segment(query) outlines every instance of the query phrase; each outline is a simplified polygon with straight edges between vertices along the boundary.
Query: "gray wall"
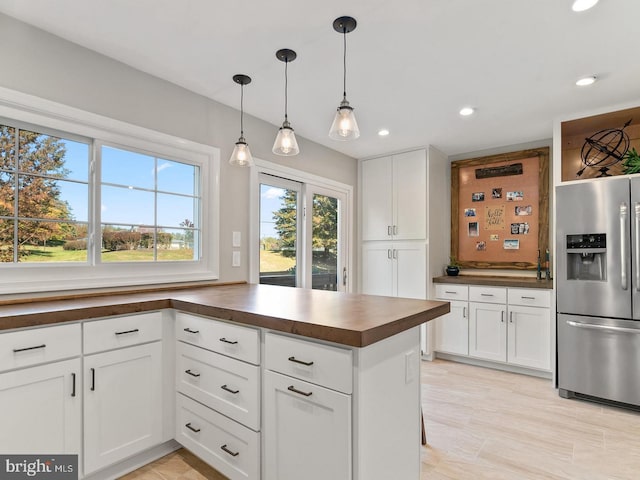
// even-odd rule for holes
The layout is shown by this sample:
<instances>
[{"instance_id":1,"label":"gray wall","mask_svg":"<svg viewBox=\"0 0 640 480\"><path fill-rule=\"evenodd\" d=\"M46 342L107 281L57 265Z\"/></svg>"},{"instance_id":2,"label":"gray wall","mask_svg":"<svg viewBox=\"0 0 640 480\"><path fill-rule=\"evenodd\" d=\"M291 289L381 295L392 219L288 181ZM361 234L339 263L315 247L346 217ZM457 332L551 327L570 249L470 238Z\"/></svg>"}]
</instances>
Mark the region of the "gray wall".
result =
<instances>
[{"instance_id":1,"label":"gray wall","mask_svg":"<svg viewBox=\"0 0 640 480\"><path fill-rule=\"evenodd\" d=\"M0 42L3 46L3 66L0 81L1 86L105 116L219 148L221 152L220 190L220 281L248 280L249 186L249 170L229 166L228 160L239 134L239 112L233 109L82 47L0 14ZM356 201L357 167L356 160L298 136L301 154L291 158L275 156L270 152L278 127L245 114L245 131L254 157L284 165L354 186L354 202ZM231 268L232 231L242 231L242 268Z\"/></svg>"}]
</instances>

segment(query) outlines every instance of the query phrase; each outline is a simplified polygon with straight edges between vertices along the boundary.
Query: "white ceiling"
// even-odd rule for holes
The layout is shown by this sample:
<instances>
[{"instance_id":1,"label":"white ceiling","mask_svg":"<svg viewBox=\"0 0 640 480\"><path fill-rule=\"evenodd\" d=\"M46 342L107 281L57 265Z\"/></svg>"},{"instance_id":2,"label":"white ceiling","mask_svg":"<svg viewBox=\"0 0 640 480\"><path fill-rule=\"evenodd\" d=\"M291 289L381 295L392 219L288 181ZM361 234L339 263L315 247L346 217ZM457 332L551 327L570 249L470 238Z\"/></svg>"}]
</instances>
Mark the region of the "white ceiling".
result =
<instances>
[{"instance_id":1,"label":"white ceiling","mask_svg":"<svg viewBox=\"0 0 640 480\"><path fill-rule=\"evenodd\" d=\"M593 9L578 14L571 11L572 0L246 0L0 0L1 12L235 108L239 108L239 88L231 79L236 72L250 75L254 81L245 88L245 112L274 124L274 132L283 119L284 64L275 58L276 49L292 48L299 56L289 67L289 118L297 134L357 158L431 144L451 155L552 137L552 121L559 116L640 100L640 0L601 0ZM347 96L356 113L362 137L349 143L330 140L327 134L342 92L342 37L331 28L334 19L345 14L357 18L357 30L347 35ZM577 88L574 83L579 76L595 74L600 80L590 87ZM473 117L461 118L457 110L468 104L478 109ZM387 138L379 138L376 131L384 126L392 132ZM249 143L252 132L245 131Z\"/></svg>"}]
</instances>

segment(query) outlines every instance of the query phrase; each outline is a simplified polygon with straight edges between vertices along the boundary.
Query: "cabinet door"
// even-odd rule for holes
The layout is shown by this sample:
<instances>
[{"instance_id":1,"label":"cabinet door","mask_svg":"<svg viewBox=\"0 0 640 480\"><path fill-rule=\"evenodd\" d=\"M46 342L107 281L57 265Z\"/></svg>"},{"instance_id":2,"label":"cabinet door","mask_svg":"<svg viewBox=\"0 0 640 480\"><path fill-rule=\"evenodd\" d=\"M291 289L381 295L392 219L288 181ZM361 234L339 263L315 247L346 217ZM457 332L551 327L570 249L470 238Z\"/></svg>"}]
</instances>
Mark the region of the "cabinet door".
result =
<instances>
[{"instance_id":1,"label":"cabinet door","mask_svg":"<svg viewBox=\"0 0 640 480\"><path fill-rule=\"evenodd\" d=\"M351 397L347 395L267 370L264 374L264 462L265 480L347 480L351 479L352 464L351 441Z\"/></svg>"},{"instance_id":2,"label":"cabinet door","mask_svg":"<svg viewBox=\"0 0 640 480\"><path fill-rule=\"evenodd\" d=\"M551 324L550 309L510 305L509 310L508 337L508 362L513 364L546 370L550 370L551 366L550 352L551 348Z\"/></svg>"},{"instance_id":3,"label":"cabinet door","mask_svg":"<svg viewBox=\"0 0 640 480\"><path fill-rule=\"evenodd\" d=\"M422 243L404 244L395 244L392 253L395 268L394 277L396 285L393 294L398 297L422 299L426 299L426 273L427 269L426 250L426 244Z\"/></svg>"},{"instance_id":4,"label":"cabinet door","mask_svg":"<svg viewBox=\"0 0 640 480\"><path fill-rule=\"evenodd\" d=\"M0 452L7 454L80 454L81 442L81 418L80 359L73 359L5 373L0 376L0 410L2 417L0 432Z\"/></svg>"},{"instance_id":5,"label":"cabinet door","mask_svg":"<svg viewBox=\"0 0 640 480\"><path fill-rule=\"evenodd\" d=\"M396 155L393 158L393 215L394 219L393 230L394 240L409 240L426 239L426 207L427 203L426 164L425 150L420 150Z\"/></svg>"},{"instance_id":6,"label":"cabinet door","mask_svg":"<svg viewBox=\"0 0 640 480\"><path fill-rule=\"evenodd\" d=\"M503 362L507 361L506 344L507 327L506 320L506 305L502 304L478 303L470 302L469 337L469 355L478 358Z\"/></svg>"},{"instance_id":7,"label":"cabinet door","mask_svg":"<svg viewBox=\"0 0 640 480\"><path fill-rule=\"evenodd\" d=\"M162 350L160 341L148 344L141 345L84 357L85 373L84 381L85 387L84 417L85 433L85 475L121 460L160 443L162 439Z\"/></svg>"},{"instance_id":8,"label":"cabinet door","mask_svg":"<svg viewBox=\"0 0 640 480\"><path fill-rule=\"evenodd\" d=\"M392 157L382 157L361 162L362 196L362 240L384 240L391 239L393 220L392 189Z\"/></svg>"},{"instance_id":9,"label":"cabinet door","mask_svg":"<svg viewBox=\"0 0 640 480\"><path fill-rule=\"evenodd\" d=\"M392 243L371 243L363 245L362 256L362 293L366 294L375 295L394 296L393 261L392 257L393 253Z\"/></svg>"},{"instance_id":10,"label":"cabinet door","mask_svg":"<svg viewBox=\"0 0 640 480\"><path fill-rule=\"evenodd\" d=\"M469 355L469 332L468 309L468 302L464 301L450 301L450 313L436 319L435 328L435 350L441 352L462 355Z\"/></svg>"}]
</instances>

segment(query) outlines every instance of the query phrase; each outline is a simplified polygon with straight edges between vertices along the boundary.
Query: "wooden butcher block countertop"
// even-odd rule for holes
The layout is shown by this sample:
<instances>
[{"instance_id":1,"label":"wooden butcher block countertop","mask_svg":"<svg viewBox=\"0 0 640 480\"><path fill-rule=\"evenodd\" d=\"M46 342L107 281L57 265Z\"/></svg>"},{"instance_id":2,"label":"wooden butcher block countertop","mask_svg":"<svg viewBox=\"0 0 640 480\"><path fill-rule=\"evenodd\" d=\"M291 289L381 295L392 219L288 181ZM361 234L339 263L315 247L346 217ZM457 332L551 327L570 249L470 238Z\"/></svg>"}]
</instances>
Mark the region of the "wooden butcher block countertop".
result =
<instances>
[{"instance_id":1,"label":"wooden butcher block countertop","mask_svg":"<svg viewBox=\"0 0 640 480\"><path fill-rule=\"evenodd\" d=\"M449 302L407 299L253 284L230 285L199 287L171 290L88 296L8 304L0 306L0 330L37 326L117 315L123 315L168 308L304 336L355 347L364 347L431 320L449 312Z\"/></svg>"}]
</instances>

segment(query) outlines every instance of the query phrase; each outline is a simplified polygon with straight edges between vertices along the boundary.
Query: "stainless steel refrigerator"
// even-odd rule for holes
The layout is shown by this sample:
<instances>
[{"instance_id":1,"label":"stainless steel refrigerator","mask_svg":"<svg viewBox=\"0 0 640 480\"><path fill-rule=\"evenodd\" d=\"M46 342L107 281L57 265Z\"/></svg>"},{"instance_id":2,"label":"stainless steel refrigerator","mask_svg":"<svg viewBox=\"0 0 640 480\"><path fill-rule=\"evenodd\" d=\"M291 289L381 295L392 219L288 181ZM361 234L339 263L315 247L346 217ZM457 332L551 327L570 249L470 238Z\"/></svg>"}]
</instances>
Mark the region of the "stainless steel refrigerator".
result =
<instances>
[{"instance_id":1,"label":"stainless steel refrigerator","mask_svg":"<svg viewBox=\"0 0 640 480\"><path fill-rule=\"evenodd\" d=\"M558 383L560 395L564 397L583 396L640 406L640 178L619 176L592 180L557 187L555 200L557 205L556 238L556 253L558 368Z\"/></svg>"}]
</instances>

